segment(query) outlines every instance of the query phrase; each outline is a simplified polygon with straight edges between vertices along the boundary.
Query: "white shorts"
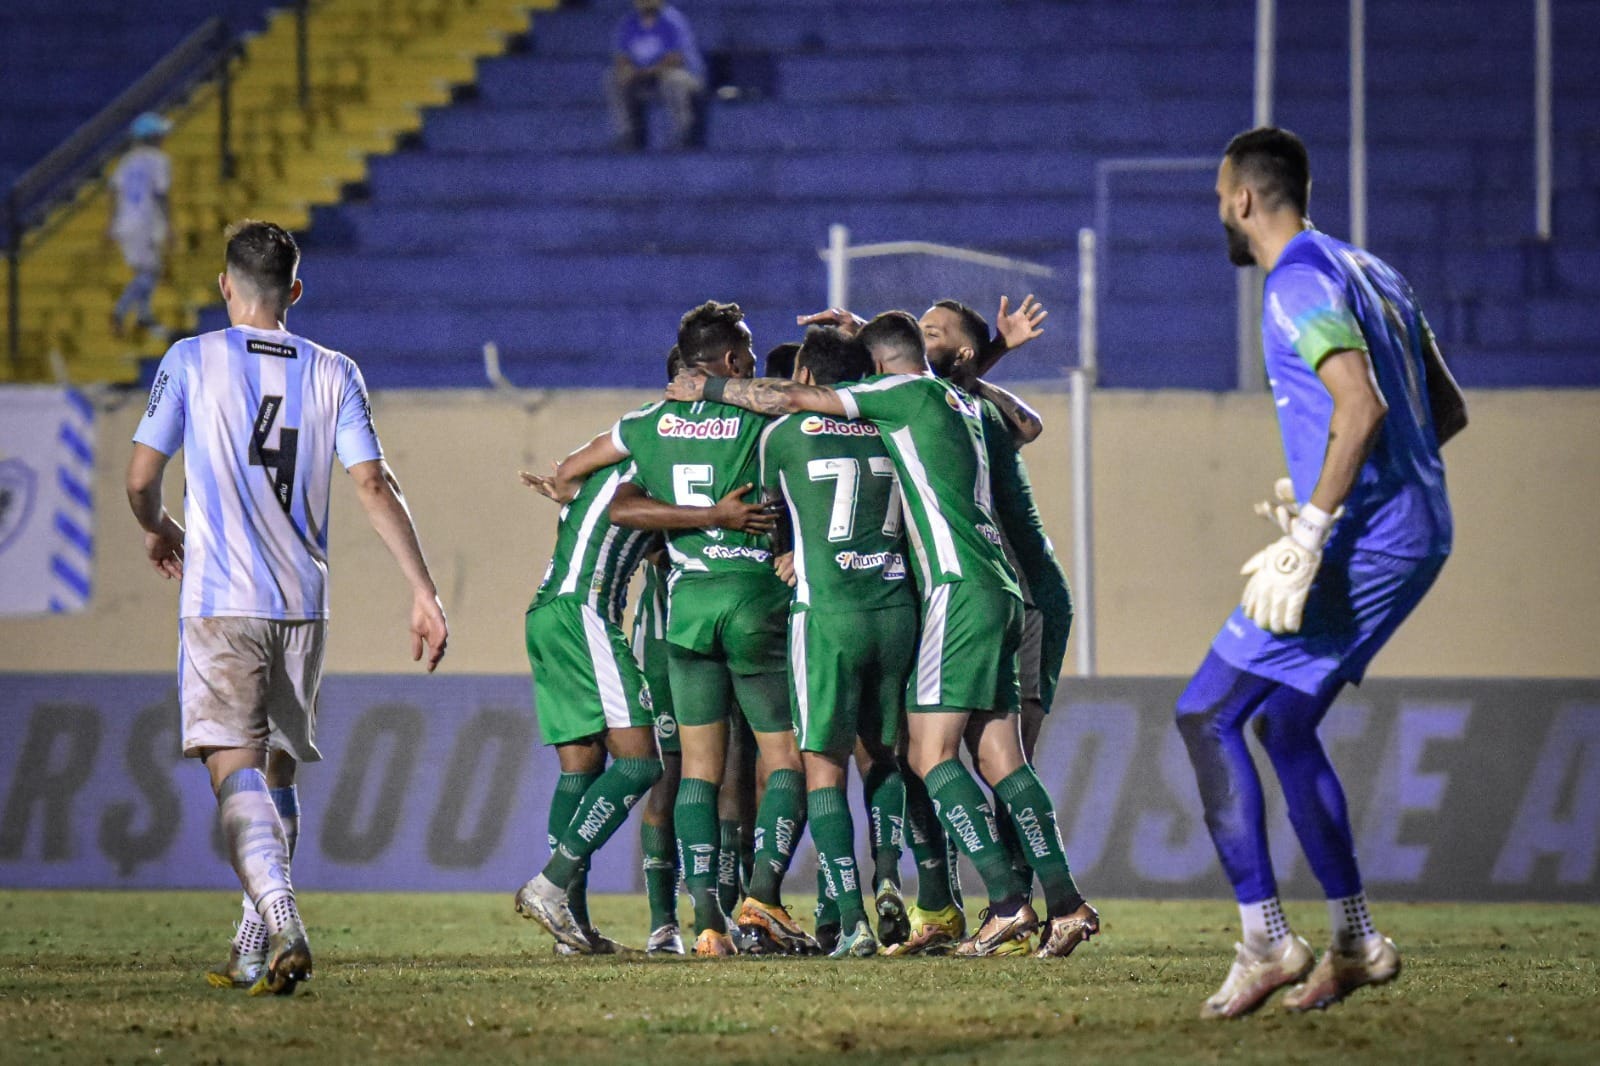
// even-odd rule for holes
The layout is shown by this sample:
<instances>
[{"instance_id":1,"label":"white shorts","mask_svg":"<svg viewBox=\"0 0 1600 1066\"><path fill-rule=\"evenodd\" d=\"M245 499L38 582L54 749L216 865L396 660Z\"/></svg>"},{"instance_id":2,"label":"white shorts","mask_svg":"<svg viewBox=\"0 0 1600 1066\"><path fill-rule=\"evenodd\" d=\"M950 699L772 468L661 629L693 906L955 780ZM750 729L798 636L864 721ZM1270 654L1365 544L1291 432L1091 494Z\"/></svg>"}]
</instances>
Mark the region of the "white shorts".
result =
<instances>
[{"instance_id":1,"label":"white shorts","mask_svg":"<svg viewBox=\"0 0 1600 1066\"><path fill-rule=\"evenodd\" d=\"M1043 617L1041 610L1026 604L1024 610L1022 642L1019 649L1019 675L1020 697L1024 702L1041 700L1041 660Z\"/></svg>"},{"instance_id":2,"label":"white shorts","mask_svg":"<svg viewBox=\"0 0 1600 1066\"><path fill-rule=\"evenodd\" d=\"M187 757L198 757L208 748L283 750L299 762L314 762L322 758L314 742L317 698L324 654L325 622L321 620L287 621L246 617L190 617L180 619L179 679L183 753Z\"/></svg>"}]
</instances>

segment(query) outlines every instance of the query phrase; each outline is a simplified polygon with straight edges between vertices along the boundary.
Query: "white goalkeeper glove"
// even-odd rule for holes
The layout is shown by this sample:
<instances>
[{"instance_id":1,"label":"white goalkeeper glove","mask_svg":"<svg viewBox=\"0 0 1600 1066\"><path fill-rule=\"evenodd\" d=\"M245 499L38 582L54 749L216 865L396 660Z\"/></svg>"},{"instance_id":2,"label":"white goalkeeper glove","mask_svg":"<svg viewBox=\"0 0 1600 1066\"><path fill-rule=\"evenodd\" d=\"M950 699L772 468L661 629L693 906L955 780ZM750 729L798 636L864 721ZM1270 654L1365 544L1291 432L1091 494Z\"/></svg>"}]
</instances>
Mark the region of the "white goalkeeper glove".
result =
<instances>
[{"instance_id":1,"label":"white goalkeeper glove","mask_svg":"<svg viewBox=\"0 0 1600 1066\"><path fill-rule=\"evenodd\" d=\"M1290 532L1293 519L1298 516L1300 509L1296 499L1293 483L1290 478L1284 477L1276 480L1273 491L1273 499L1260 501L1255 504L1253 510L1256 515L1278 526L1282 533L1286 534Z\"/></svg>"},{"instance_id":2,"label":"white goalkeeper glove","mask_svg":"<svg viewBox=\"0 0 1600 1066\"><path fill-rule=\"evenodd\" d=\"M1241 602L1245 615L1260 627L1275 634L1297 633L1302 623L1305 602L1322 557L1322 550L1338 514L1330 515L1308 502L1296 511L1281 503L1287 535L1250 558L1240 572L1249 578ZM1268 516L1278 521L1275 513Z\"/></svg>"}]
</instances>

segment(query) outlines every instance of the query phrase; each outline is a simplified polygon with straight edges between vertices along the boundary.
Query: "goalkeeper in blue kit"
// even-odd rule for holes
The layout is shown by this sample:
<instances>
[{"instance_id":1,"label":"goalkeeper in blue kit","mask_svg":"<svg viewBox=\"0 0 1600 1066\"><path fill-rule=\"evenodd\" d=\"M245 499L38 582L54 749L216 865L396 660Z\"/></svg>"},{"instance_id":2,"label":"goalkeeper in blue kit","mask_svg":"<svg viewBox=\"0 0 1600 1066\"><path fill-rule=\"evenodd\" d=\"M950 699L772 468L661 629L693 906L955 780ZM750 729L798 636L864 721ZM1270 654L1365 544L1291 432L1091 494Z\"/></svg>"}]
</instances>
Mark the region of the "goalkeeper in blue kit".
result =
<instances>
[{"instance_id":1,"label":"goalkeeper in blue kit","mask_svg":"<svg viewBox=\"0 0 1600 1066\"><path fill-rule=\"evenodd\" d=\"M1285 535L1246 562L1243 602L1226 621L1177 705L1177 723L1193 763L1209 829L1240 906L1244 935L1225 983L1200 1009L1204 1018L1244 1015L1287 984L1284 1006L1293 1011L1324 1007L1362 986L1391 980L1401 969L1396 946L1375 929L1367 909L1342 787L1316 732L1344 684L1359 683L1369 662L1432 586L1451 550L1453 525L1439 447L1465 425L1465 406L1408 283L1372 254L1317 231L1306 217L1311 175L1304 147L1294 133L1262 127L1233 138L1220 165L1216 189L1232 262L1266 269L1262 341L1293 490L1270 513ZM1291 823L1328 901L1333 941L1319 962L1283 916L1267 846L1261 785L1242 732L1248 722L1259 736L1286 796Z\"/></svg>"}]
</instances>

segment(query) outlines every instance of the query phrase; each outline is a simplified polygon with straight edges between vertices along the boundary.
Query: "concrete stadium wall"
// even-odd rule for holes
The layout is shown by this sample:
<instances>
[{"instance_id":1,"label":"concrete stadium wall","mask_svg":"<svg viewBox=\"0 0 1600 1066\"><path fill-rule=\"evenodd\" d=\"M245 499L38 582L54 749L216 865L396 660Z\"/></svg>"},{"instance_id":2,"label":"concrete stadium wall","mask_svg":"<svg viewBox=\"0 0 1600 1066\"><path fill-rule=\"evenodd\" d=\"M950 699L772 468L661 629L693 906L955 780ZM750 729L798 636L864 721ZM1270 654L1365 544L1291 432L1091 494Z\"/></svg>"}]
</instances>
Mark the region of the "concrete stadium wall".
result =
<instances>
[{"instance_id":1,"label":"concrete stadium wall","mask_svg":"<svg viewBox=\"0 0 1600 1066\"><path fill-rule=\"evenodd\" d=\"M1600 675L1600 629L1593 617L1600 595L1600 393L1588 391L1493 391L1470 395L1472 427L1445 451L1457 519L1457 550L1432 594L1373 667L1374 676L1467 677L1591 677ZM1250 509L1282 471L1273 410L1266 397L1180 392L1104 393L1094 398L1100 671L1107 676L1172 676L1190 673L1242 588L1236 568L1273 533ZM520 618L546 564L554 526L554 507L517 483L517 468L542 469L650 394L604 390L552 393L535 411L496 394L457 391L380 393L373 400L379 431L411 502L452 626L447 672L516 675L526 670ZM163 582L146 566L121 487L127 444L143 405L127 401L100 420L96 497L98 547L93 608L81 615L0 621L0 671L166 671L175 663L177 585ZM327 669L333 673L389 673L411 669L404 627L409 596L346 485L336 484L331 522L332 610ZM1071 554L1071 507L1066 396L1024 390L1048 420L1047 435L1025 452L1048 527L1066 563ZM168 476L169 506L181 505L181 476Z\"/></svg>"}]
</instances>

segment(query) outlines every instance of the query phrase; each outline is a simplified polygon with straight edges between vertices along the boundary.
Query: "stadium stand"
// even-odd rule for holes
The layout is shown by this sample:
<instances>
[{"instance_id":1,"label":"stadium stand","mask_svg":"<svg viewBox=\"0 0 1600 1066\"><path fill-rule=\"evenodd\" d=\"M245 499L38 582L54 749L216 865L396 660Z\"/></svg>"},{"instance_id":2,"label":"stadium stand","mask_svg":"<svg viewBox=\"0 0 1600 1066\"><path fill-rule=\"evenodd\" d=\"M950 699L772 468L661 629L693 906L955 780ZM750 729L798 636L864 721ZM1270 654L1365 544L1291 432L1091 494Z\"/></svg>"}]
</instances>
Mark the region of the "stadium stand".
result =
<instances>
[{"instance_id":1,"label":"stadium stand","mask_svg":"<svg viewBox=\"0 0 1600 1066\"><path fill-rule=\"evenodd\" d=\"M164 147L173 159L172 211L176 238L169 283L157 289L156 315L169 325L193 330L200 309L216 300L217 238L227 221L245 215L268 217L298 231L307 227L312 204L337 202L347 186L364 178L369 154L387 152L420 126L422 106L448 102L458 87L474 80L476 58L500 51L527 27L527 3L514 0L334 0L309 7L308 107L299 106L295 14L281 7L264 15L260 32L245 35L242 56L231 67L233 178L219 180L219 86L204 83L168 113L176 125ZM120 342L110 336L109 312L126 275L102 242L107 215L104 186L91 180L24 241L21 280L22 357L14 370L24 380L50 376L55 355L74 381L130 381L138 378L138 357L157 357L166 345L151 335ZM180 38L213 9L198 3L155 21L178 26ZM109 102L86 89L79 107L93 110ZM109 19L113 43L130 17ZM62 16L39 16L40 27L56 26ZM93 26L82 31L85 41L98 41Z\"/></svg>"},{"instance_id":2,"label":"stadium stand","mask_svg":"<svg viewBox=\"0 0 1600 1066\"><path fill-rule=\"evenodd\" d=\"M480 62L475 89L434 103L420 128L335 202L341 183L324 183L307 237L308 287L295 327L359 356L373 386L481 386L481 345L496 340L513 381L535 386L654 383L678 313L711 294L741 301L763 346L791 336L794 310L823 302L825 272L816 255L831 222L849 225L855 241L922 239L1026 257L1058 269L1058 343L1068 361L1077 228L1096 221L1096 167L1111 159L1214 158L1228 136L1251 123L1254 5L1250 0L1110 2L913 0L694 0L687 9L729 97L711 104L704 152L613 154L599 84L619 0L594 0L536 17L528 46ZM1466 386L1600 385L1600 90L1586 58L1600 42L1600 0L1555 2L1555 237L1534 238L1532 5L1480 0L1368 0L1369 247L1411 277ZM1183 171L1108 179L1102 240L1101 385L1229 389L1235 383L1233 277L1223 257L1208 163ZM1275 120L1306 138L1318 177L1311 214L1330 233L1348 235L1348 62L1345 5L1279 5ZM354 18L371 0L327 0L322 18ZM384 152L392 136L346 148Z\"/></svg>"},{"instance_id":3,"label":"stadium stand","mask_svg":"<svg viewBox=\"0 0 1600 1066\"><path fill-rule=\"evenodd\" d=\"M1076 228L1093 220L1096 161L1117 157L1215 157L1222 142L1250 122L1253 4L1236 0L1201 7L1172 0L1122 6L1025 0L997 6L922 0L861 4L701 0L691 6L706 51L765 90L713 106L704 154L614 156L598 85L615 6L597 3L537 18L530 50L484 62L475 99L429 114L419 145L373 163L369 200L318 210L312 233L315 278L298 320L306 330L362 354L374 385L480 385L479 346L495 339L519 384L653 383L677 313L708 294L739 299L749 309L760 346L789 336L793 310L822 303L825 275L815 253L832 221L848 224L856 241L926 239L1025 256L1073 272ZM1533 240L1531 7L1474 0L1369 3L1369 244L1412 277L1468 386L1600 384L1594 303L1600 212L1595 176L1600 95L1583 58L1600 39L1600 5L1584 0L1556 4L1556 241ZM1209 169L1117 180L1111 185L1101 381L1108 386L1228 388L1234 384L1233 279L1222 256ZM1304 134L1319 164L1312 214L1334 234L1348 231L1346 155L1348 66L1343 5L1287 5L1280 11L1277 120Z\"/></svg>"}]
</instances>

